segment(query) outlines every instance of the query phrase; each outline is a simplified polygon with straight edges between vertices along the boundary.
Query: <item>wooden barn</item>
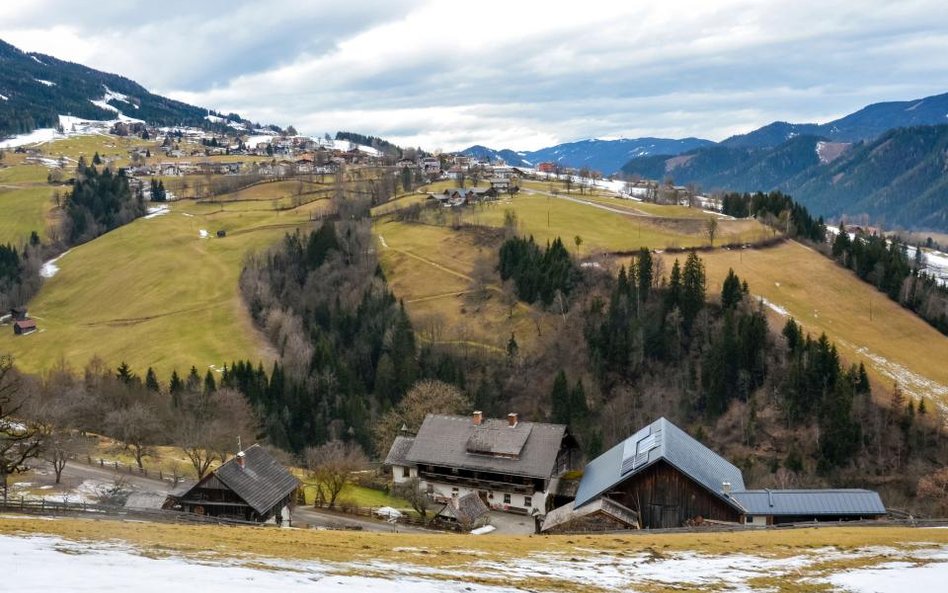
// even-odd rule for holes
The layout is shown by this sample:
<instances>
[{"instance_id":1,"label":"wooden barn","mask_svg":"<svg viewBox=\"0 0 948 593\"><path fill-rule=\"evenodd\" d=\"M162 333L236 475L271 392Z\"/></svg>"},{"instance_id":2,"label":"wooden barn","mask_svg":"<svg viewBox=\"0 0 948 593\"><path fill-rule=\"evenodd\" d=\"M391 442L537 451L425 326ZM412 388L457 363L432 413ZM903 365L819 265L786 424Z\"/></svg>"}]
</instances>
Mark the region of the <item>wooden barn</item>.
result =
<instances>
[{"instance_id":1,"label":"wooden barn","mask_svg":"<svg viewBox=\"0 0 948 593\"><path fill-rule=\"evenodd\" d=\"M297 478L281 465L264 449L258 445L253 445L225 463L196 483L178 488L169 495L165 508L216 517L264 523L289 524L290 511L300 484Z\"/></svg>"},{"instance_id":2,"label":"wooden barn","mask_svg":"<svg viewBox=\"0 0 948 593\"><path fill-rule=\"evenodd\" d=\"M586 466L570 513L574 515L603 499L614 502L637 514L639 528L675 528L708 520L735 524L762 525L806 521L868 519L879 518L887 513L877 492L857 489L815 490L746 490L740 469L703 445L666 419L660 418L601 455Z\"/></svg>"},{"instance_id":3,"label":"wooden barn","mask_svg":"<svg viewBox=\"0 0 948 593\"><path fill-rule=\"evenodd\" d=\"M14 335L26 335L37 331L37 327L36 322L32 319L16 320L13 325Z\"/></svg>"}]
</instances>

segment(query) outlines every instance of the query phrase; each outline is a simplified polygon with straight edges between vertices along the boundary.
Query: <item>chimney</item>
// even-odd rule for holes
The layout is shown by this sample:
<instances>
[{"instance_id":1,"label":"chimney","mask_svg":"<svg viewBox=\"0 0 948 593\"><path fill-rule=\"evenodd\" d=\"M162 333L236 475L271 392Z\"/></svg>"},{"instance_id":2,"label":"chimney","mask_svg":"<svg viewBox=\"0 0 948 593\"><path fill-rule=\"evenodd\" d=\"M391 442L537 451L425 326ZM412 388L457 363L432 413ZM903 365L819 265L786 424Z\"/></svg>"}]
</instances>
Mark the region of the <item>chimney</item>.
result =
<instances>
[{"instance_id":1,"label":"chimney","mask_svg":"<svg viewBox=\"0 0 948 593\"><path fill-rule=\"evenodd\" d=\"M245 464L245 455L243 451L240 451L236 456L237 463L240 468L244 470Z\"/></svg>"},{"instance_id":2,"label":"chimney","mask_svg":"<svg viewBox=\"0 0 948 593\"><path fill-rule=\"evenodd\" d=\"M726 481L722 482L722 490L723 494L728 495L730 495L732 490L732 486L730 482Z\"/></svg>"},{"instance_id":3,"label":"chimney","mask_svg":"<svg viewBox=\"0 0 948 593\"><path fill-rule=\"evenodd\" d=\"M518 414L512 412L507 415L509 427L516 427L518 423Z\"/></svg>"},{"instance_id":4,"label":"chimney","mask_svg":"<svg viewBox=\"0 0 948 593\"><path fill-rule=\"evenodd\" d=\"M481 425L483 419L483 415L482 411L474 411L472 417L472 424L476 426Z\"/></svg>"}]
</instances>

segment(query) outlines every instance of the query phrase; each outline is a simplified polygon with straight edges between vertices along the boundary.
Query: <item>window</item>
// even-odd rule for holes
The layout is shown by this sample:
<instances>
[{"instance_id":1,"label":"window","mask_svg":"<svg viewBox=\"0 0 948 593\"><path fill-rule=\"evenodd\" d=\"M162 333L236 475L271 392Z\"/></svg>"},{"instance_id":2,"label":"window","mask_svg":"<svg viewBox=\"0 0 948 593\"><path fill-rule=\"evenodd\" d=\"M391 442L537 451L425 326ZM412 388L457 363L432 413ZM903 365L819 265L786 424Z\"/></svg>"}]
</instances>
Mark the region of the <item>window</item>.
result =
<instances>
[{"instance_id":1,"label":"window","mask_svg":"<svg viewBox=\"0 0 948 593\"><path fill-rule=\"evenodd\" d=\"M511 502L511 496L509 493L505 493L504 496L504 501L503 499L504 504L510 504Z\"/></svg>"},{"instance_id":2,"label":"window","mask_svg":"<svg viewBox=\"0 0 948 593\"><path fill-rule=\"evenodd\" d=\"M405 478L409 478L410 476L410 468L408 467L404 467L403 469L402 476Z\"/></svg>"},{"instance_id":3,"label":"window","mask_svg":"<svg viewBox=\"0 0 948 593\"><path fill-rule=\"evenodd\" d=\"M459 489L457 487L453 487L452 490L452 497L457 497L459 493Z\"/></svg>"},{"instance_id":4,"label":"window","mask_svg":"<svg viewBox=\"0 0 948 593\"><path fill-rule=\"evenodd\" d=\"M426 485L428 486L427 487L426 490L428 494L433 494L434 492L434 485L430 483Z\"/></svg>"},{"instance_id":5,"label":"window","mask_svg":"<svg viewBox=\"0 0 948 593\"><path fill-rule=\"evenodd\" d=\"M524 496L524 506L527 507L531 507L532 505L532 497L530 496Z\"/></svg>"}]
</instances>

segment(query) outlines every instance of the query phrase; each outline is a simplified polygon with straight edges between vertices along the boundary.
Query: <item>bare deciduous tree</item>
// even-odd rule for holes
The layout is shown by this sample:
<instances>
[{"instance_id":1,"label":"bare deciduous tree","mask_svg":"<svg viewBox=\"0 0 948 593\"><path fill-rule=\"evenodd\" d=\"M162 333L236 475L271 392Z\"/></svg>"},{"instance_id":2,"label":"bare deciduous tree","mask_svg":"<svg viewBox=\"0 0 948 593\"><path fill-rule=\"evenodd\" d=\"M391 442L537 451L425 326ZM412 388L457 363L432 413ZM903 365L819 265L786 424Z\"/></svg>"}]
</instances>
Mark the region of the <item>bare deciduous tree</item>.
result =
<instances>
[{"instance_id":1,"label":"bare deciduous tree","mask_svg":"<svg viewBox=\"0 0 948 593\"><path fill-rule=\"evenodd\" d=\"M706 225L705 231L708 238L709 238L710 246L713 247L715 238L717 234L718 228L718 222L716 217L713 216L707 220Z\"/></svg>"},{"instance_id":2,"label":"bare deciduous tree","mask_svg":"<svg viewBox=\"0 0 948 593\"><path fill-rule=\"evenodd\" d=\"M419 515L423 521L427 521L427 512L431 504L431 500L421 484L421 480L417 477L413 477L406 481L396 485L393 490L394 494L408 502L411 506Z\"/></svg>"},{"instance_id":3,"label":"bare deciduous tree","mask_svg":"<svg viewBox=\"0 0 948 593\"><path fill-rule=\"evenodd\" d=\"M441 414L454 414L467 411L470 404L468 400L457 387L437 380L425 379L414 384L401 401L378 420L374 430L375 449L378 455L384 457L398 433L403 426L413 433L419 429L426 415L430 413Z\"/></svg>"},{"instance_id":4,"label":"bare deciduous tree","mask_svg":"<svg viewBox=\"0 0 948 593\"><path fill-rule=\"evenodd\" d=\"M4 502L7 497L7 483L8 475L25 471L29 468L30 460L40 455L42 442L39 428L19 416L26 404L26 395L21 389L19 378L13 366L13 356L3 354L0 358L0 481L2 486Z\"/></svg>"},{"instance_id":5,"label":"bare deciduous tree","mask_svg":"<svg viewBox=\"0 0 948 593\"><path fill-rule=\"evenodd\" d=\"M328 503L329 508L334 508L337 497L343 489L353 473L365 469L368 464L368 460L361 448L355 443L347 443L336 440L324 444L320 446L307 448L304 454L306 466L317 490L316 497L316 503Z\"/></svg>"}]
</instances>

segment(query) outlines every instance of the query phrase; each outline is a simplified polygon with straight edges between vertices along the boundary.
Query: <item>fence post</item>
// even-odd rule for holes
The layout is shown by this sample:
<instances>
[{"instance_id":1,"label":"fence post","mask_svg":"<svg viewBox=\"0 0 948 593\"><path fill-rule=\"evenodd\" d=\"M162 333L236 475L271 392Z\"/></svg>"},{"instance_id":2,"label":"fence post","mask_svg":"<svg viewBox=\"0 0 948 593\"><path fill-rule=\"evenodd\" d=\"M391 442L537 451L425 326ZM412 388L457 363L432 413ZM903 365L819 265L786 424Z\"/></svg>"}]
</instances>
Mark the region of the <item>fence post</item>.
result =
<instances>
[{"instance_id":1,"label":"fence post","mask_svg":"<svg viewBox=\"0 0 948 593\"><path fill-rule=\"evenodd\" d=\"M114 470L117 471L119 470L118 466L118 462L117 461L113 463L114 465Z\"/></svg>"},{"instance_id":2,"label":"fence post","mask_svg":"<svg viewBox=\"0 0 948 593\"><path fill-rule=\"evenodd\" d=\"M104 467L104 459L100 458L99 461L99 463L100 467Z\"/></svg>"}]
</instances>

